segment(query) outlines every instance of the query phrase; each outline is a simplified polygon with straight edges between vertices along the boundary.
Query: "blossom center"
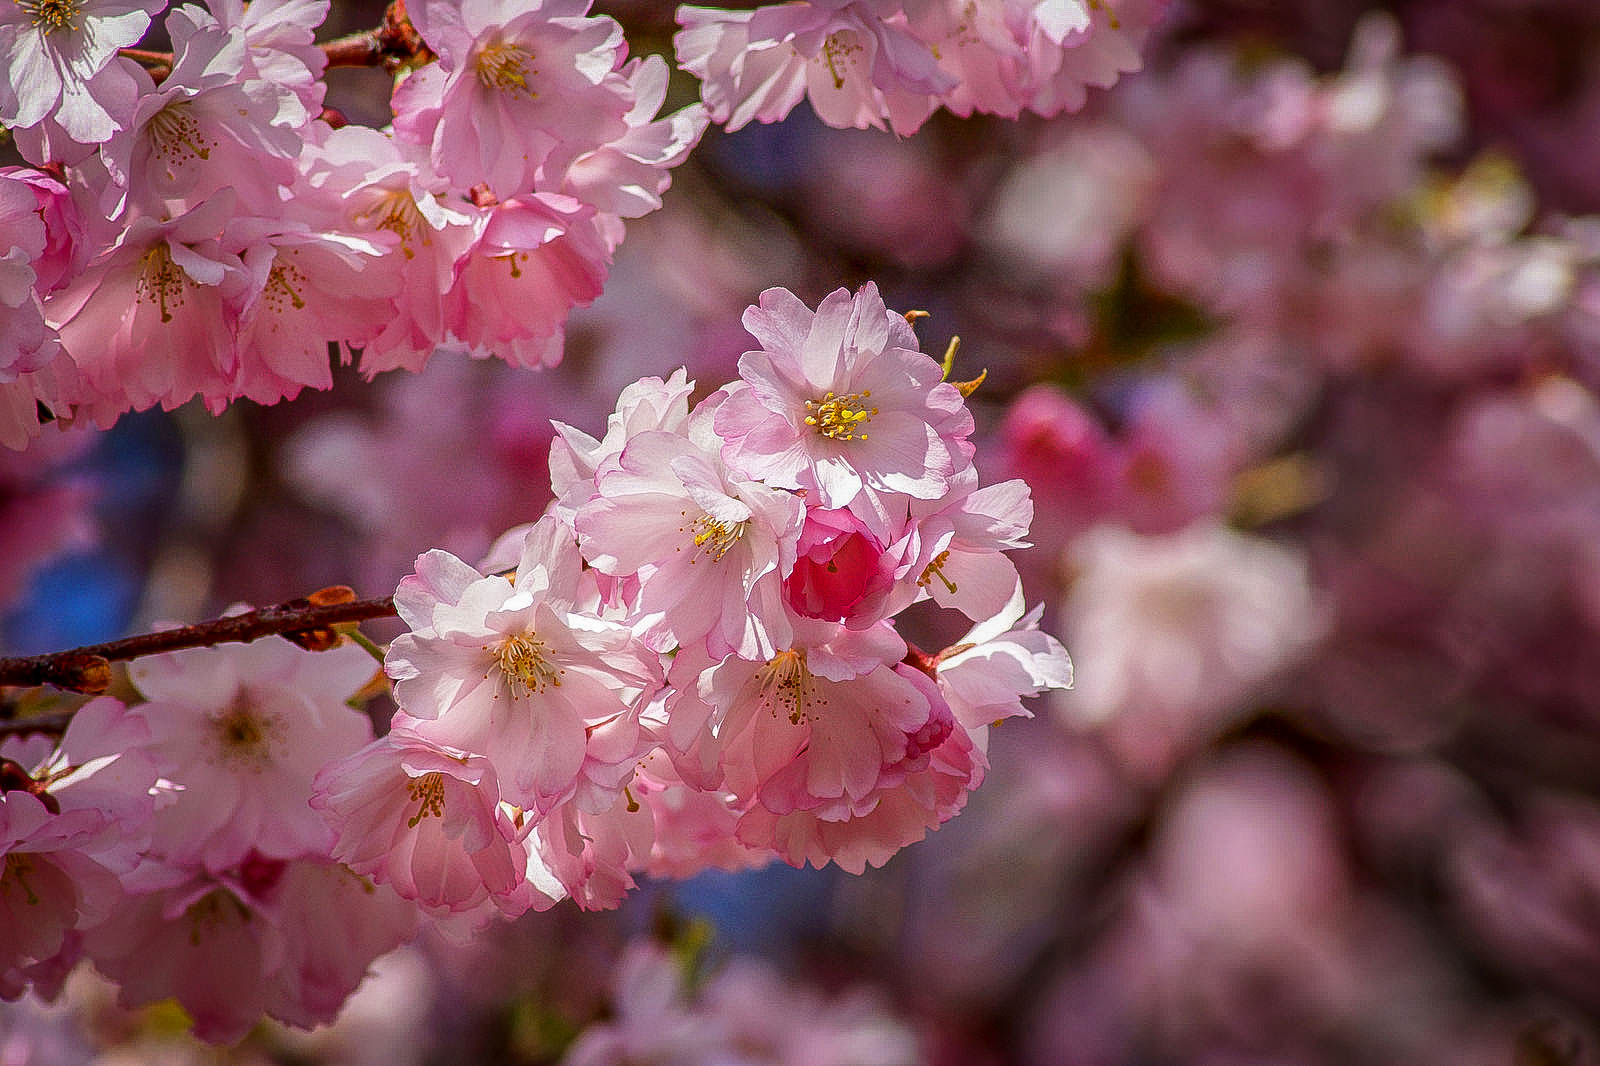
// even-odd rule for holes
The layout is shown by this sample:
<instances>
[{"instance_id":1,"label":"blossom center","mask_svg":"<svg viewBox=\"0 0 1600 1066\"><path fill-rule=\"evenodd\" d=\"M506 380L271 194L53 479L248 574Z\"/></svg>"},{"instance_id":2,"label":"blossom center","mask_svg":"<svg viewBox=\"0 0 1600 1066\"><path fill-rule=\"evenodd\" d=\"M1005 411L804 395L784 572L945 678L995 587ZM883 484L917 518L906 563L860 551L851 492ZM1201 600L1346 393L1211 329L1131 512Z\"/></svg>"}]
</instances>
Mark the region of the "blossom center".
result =
<instances>
[{"instance_id":1,"label":"blossom center","mask_svg":"<svg viewBox=\"0 0 1600 1066\"><path fill-rule=\"evenodd\" d=\"M870 404L871 390L837 396L831 389L822 399L805 401L806 415L804 419L805 424L814 428L819 435L842 441L867 438L864 427L880 410Z\"/></svg>"},{"instance_id":2,"label":"blossom center","mask_svg":"<svg viewBox=\"0 0 1600 1066\"><path fill-rule=\"evenodd\" d=\"M552 666L547 656L545 643L531 635L516 634L508 637L493 648L494 661L503 673L514 698L520 698L543 691L547 686L561 686L560 676L564 671Z\"/></svg>"},{"instance_id":3,"label":"blossom center","mask_svg":"<svg viewBox=\"0 0 1600 1066\"><path fill-rule=\"evenodd\" d=\"M306 279L305 274L281 254L275 259L262 293L262 300L270 310L280 314L290 309L301 310L307 305L296 286L304 286Z\"/></svg>"},{"instance_id":4,"label":"blossom center","mask_svg":"<svg viewBox=\"0 0 1600 1066\"><path fill-rule=\"evenodd\" d=\"M172 309L183 304L189 277L172 259L169 247L163 242L152 247L143 257L141 270L135 285L136 297L148 300L159 307L161 323L168 323L173 319Z\"/></svg>"},{"instance_id":5,"label":"blossom center","mask_svg":"<svg viewBox=\"0 0 1600 1066\"><path fill-rule=\"evenodd\" d=\"M195 902L184 913L190 924L190 943L198 946L204 933L216 930L230 921L247 922L251 919L251 911L238 897L226 889L218 887Z\"/></svg>"},{"instance_id":6,"label":"blossom center","mask_svg":"<svg viewBox=\"0 0 1600 1066\"><path fill-rule=\"evenodd\" d=\"M735 523L728 523L717 520L703 513L694 523L694 531L693 539L695 546L703 551L715 561L720 561L726 553L742 539L749 526L748 520Z\"/></svg>"},{"instance_id":7,"label":"blossom center","mask_svg":"<svg viewBox=\"0 0 1600 1066\"><path fill-rule=\"evenodd\" d=\"M372 224L375 229L391 231L401 240L401 252L407 260L415 257L414 238L418 233L426 233L426 226L414 197L406 189L386 192L370 210L357 213L353 219L359 224Z\"/></svg>"},{"instance_id":8,"label":"blossom center","mask_svg":"<svg viewBox=\"0 0 1600 1066\"><path fill-rule=\"evenodd\" d=\"M178 101L163 107L150 118L147 128L153 150L167 163L169 177L173 176L172 169L192 160L208 160L213 142L209 142L202 133L187 101Z\"/></svg>"},{"instance_id":9,"label":"blossom center","mask_svg":"<svg viewBox=\"0 0 1600 1066\"><path fill-rule=\"evenodd\" d=\"M813 709L826 704L827 700L819 695L807 665L804 651L791 649L779 653L758 671L760 702L765 705L775 714L781 714L796 726L815 719L815 715L808 712L808 706Z\"/></svg>"},{"instance_id":10,"label":"blossom center","mask_svg":"<svg viewBox=\"0 0 1600 1066\"><path fill-rule=\"evenodd\" d=\"M18 5L30 16L32 27L47 35L62 29L77 31L80 27L76 20L81 10L82 4L81 0L17 0Z\"/></svg>"},{"instance_id":11,"label":"blossom center","mask_svg":"<svg viewBox=\"0 0 1600 1066\"><path fill-rule=\"evenodd\" d=\"M445 799L443 775L435 770L410 780L407 787L410 799L419 804L417 813L410 818L407 823L408 828L414 829L424 820L429 817L438 817L442 819L445 807Z\"/></svg>"},{"instance_id":12,"label":"blossom center","mask_svg":"<svg viewBox=\"0 0 1600 1066\"><path fill-rule=\"evenodd\" d=\"M845 73L841 68L855 65L855 55L863 51L862 45L855 40L854 34L846 35L840 31L829 35L824 41L819 56L827 67L832 78L836 90L842 89L845 83Z\"/></svg>"},{"instance_id":13,"label":"blossom center","mask_svg":"<svg viewBox=\"0 0 1600 1066\"><path fill-rule=\"evenodd\" d=\"M953 594L957 593L957 586L944 575L943 568L948 562L950 554L949 550L943 550L925 568L918 580L919 587L927 587L935 577L945 586L949 593Z\"/></svg>"},{"instance_id":14,"label":"blossom center","mask_svg":"<svg viewBox=\"0 0 1600 1066\"><path fill-rule=\"evenodd\" d=\"M476 79L486 89L507 92L523 92L532 97L537 97L537 92L529 88L528 78L539 73L531 65L534 57L531 51L519 45L502 42L496 42L487 45L478 52L475 65Z\"/></svg>"},{"instance_id":15,"label":"blossom center","mask_svg":"<svg viewBox=\"0 0 1600 1066\"><path fill-rule=\"evenodd\" d=\"M283 723L279 715L260 712L242 697L225 710L211 716L214 740L221 761L237 766L242 764L259 770L261 765L271 760L273 742L282 736Z\"/></svg>"}]
</instances>

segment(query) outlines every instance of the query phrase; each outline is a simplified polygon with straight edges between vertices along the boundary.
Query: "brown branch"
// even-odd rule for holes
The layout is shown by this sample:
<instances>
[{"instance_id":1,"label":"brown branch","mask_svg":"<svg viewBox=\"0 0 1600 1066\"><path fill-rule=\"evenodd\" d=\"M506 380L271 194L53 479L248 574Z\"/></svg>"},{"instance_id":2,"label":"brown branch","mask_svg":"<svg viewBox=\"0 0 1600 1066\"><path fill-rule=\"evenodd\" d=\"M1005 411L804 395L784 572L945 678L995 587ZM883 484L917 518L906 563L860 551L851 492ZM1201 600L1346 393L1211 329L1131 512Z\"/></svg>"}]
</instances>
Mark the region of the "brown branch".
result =
<instances>
[{"instance_id":1,"label":"brown branch","mask_svg":"<svg viewBox=\"0 0 1600 1066\"><path fill-rule=\"evenodd\" d=\"M435 58L406 16L404 0L394 0L386 10L383 23L376 29L353 34L319 45L326 58L328 67L382 67L392 73L406 66L422 64ZM174 54L136 48L123 48L117 53L142 65L158 84L170 74L174 60Z\"/></svg>"},{"instance_id":2,"label":"brown branch","mask_svg":"<svg viewBox=\"0 0 1600 1066\"><path fill-rule=\"evenodd\" d=\"M282 636L312 650L324 650L340 642L334 626L396 615L392 597L357 601L349 588L336 586L296 600L206 622L43 655L0 659L0 686L52 686L74 692L96 694L104 692L111 679L110 663L159 653L229 642L250 642L268 635Z\"/></svg>"}]
</instances>

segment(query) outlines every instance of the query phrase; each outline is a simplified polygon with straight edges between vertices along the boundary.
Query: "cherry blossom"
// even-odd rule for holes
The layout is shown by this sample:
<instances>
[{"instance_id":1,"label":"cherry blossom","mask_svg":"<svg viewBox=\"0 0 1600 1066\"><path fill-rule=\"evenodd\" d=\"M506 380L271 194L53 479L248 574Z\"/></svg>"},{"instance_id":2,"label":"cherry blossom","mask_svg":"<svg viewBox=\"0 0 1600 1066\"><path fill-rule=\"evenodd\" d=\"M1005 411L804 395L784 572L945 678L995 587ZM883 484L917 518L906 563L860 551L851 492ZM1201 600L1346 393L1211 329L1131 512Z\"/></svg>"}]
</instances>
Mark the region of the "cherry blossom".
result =
<instances>
[{"instance_id":1,"label":"cherry blossom","mask_svg":"<svg viewBox=\"0 0 1600 1066\"><path fill-rule=\"evenodd\" d=\"M402 615L413 629L392 642L386 666L409 728L429 740L485 755L497 766L508 799L542 814L577 792L581 777L598 771L588 760L610 767L631 763L638 753L638 704L660 685L660 667L625 626L576 610L577 573L571 566L552 569L537 549L550 542L533 536L513 580L495 575L486 577L446 553L435 551L419 558L417 574L402 584Z\"/></svg>"},{"instance_id":2,"label":"cherry blossom","mask_svg":"<svg viewBox=\"0 0 1600 1066\"><path fill-rule=\"evenodd\" d=\"M688 437L653 430L631 438L613 463L596 477L596 495L577 512L575 523L585 557L595 567L616 577L651 569L641 580L637 611L663 614L663 625L681 645L707 638L717 656L736 651L752 655L788 639L776 601L779 572L793 566L802 505L793 495L732 476L722 465L719 440L711 433L712 410L702 407L691 418Z\"/></svg>"},{"instance_id":3,"label":"cherry blossom","mask_svg":"<svg viewBox=\"0 0 1600 1066\"><path fill-rule=\"evenodd\" d=\"M236 866L251 852L269 859L289 859L308 854L326 854L334 839L331 828L309 805L313 779L327 762L353 753L371 738L370 723L343 703L376 672L370 655L353 643L314 656L282 640L227 648L189 650L141 659L129 674L148 701L130 712L150 730L149 752L165 777L183 787L164 808L156 824L151 853L172 864L195 864L214 874Z\"/></svg>"},{"instance_id":4,"label":"cherry blossom","mask_svg":"<svg viewBox=\"0 0 1600 1066\"><path fill-rule=\"evenodd\" d=\"M112 138L100 153L113 180L102 205L111 216L119 215L130 196L139 197L138 206L153 210L161 200L182 200L192 206L224 188L232 189L237 199L235 210L245 214L274 214L282 190L294 181L300 138L292 131L274 125L276 101L262 100L246 91L243 79L248 60L243 29L227 30L200 8L185 6L172 10L165 21L175 49L173 70L158 86L143 90L126 132Z\"/></svg>"},{"instance_id":5,"label":"cherry blossom","mask_svg":"<svg viewBox=\"0 0 1600 1066\"><path fill-rule=\"evenodd\" d=\"M354 871L395 889L401 896L435 912L458 913L470 911L489 901L513 915L526 909L530 901L519 892L527 856L501 803L494 768L481 756L453 750L398 729L343 759L331 762L317 775L312 805L327 814L338 836L331 854Z\"/></svg>"},{"instance_id":6,"label":"cherry blossom","mask_svg":"<svg viewBox=\"0 0 1600 1066\"><path fill-rule=\"evenodd\" d=\"M142 724L126 714L121 702L105 697L81 708L59 745L41 755L14 741L0 747L0 766L27 771L34 784L23 788L9 773L0 798L0 939L0 998L15 999L31 985L51 995L79 957L81 930L107 918L125 899L123 876L133 869L146 842L154 804L155 767L141 750L149 737Z\"/></svg>"},{"instance_id":7,"label":"cherry blossom","mask_svg":"<svg viewBox=\"0 0 1600 1066\"><path fill-rule=\"evenodd\" d=\"M620 25L608 18L588 16L585 0L546 0L532 5L504 0L462 5L426 0L409 10L411 19L441 61L413 73L395 91L396 131L401 137L430 148L433 167L464 189L483 182L502 200L533 190L540 176L552 188L574 158L624 136L634 101L631 86L620 70L626 50Z\"/></svg>"},{"instance_id":8,"label":"cherry blossom","mask_svg":"<svg viewBox=\"0 0 1600 1066\"><path fill-rule=\"evenodd\" d=\"M918 352L916 338L902 317L886 310L875 285L869 283L854 297L842 288L828 295L814 313L789 291L775 288L762 293L759 306L746 312L745 326L764 347L740 357L741 387L735 389L716 414L716 430L725 440L728 465L775 486L811 490L822 507L843 509L864 495L866 507L857 509L879 533L886 533L898 497L936 499L970 459L972 420L957 389L942 381L938 363Z\"/></svg>"},{"instance_id":9,"label":"cherry blossom","mask_svg":"<svg viewBox=\"0 0 1600 1066\"><path fill-rule=\"evenodd\" d=\"M953 87L956 79L939 69L934 53L899 22L884 18L887 4L870 0L824 0L818 3L798 2L742 11L684 6L678 10L683 29L675 39L680 65L703 79L703 95L713 118L734 131L754 119L764 122L780 121L806 95L824 122L840 127L884 127L886 119L897 134L912 134L937 105L937 95Z\"/></svg>"},{"instance_id":10,"label":"cherry blossom","mask_svg":"<svg viewBox=\"0 0 1600 1066\"><path fill-rule=\"evenodd\" d=\"M28 133L19 138L31 160L41 163L54 159L75 162L130 122L138 89L138 67L117 55L118 49L137 44L165 0L73 0L63 3L41 1L0 6L0 123Z\"/></svg>"}]
</instances>

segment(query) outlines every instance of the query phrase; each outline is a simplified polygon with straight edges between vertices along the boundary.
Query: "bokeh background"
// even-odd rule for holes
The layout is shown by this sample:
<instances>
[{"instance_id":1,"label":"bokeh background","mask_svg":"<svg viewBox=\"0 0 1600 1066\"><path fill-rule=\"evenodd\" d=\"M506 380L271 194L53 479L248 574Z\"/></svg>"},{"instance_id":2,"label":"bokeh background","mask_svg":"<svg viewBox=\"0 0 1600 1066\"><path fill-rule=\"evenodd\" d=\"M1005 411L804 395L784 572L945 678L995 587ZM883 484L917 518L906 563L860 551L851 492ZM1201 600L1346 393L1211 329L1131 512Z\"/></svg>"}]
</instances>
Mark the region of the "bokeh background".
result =
<instances>
[{"instance_id":1,"label":"bokeh background","mask_svg":"<svg viewBox=\"0 0 1600 1066\"><path fill-rule=\"evenodd\" d=\"M737 1032L742 1058L661 1057L650 1062L1083 1066L1594 1066L1600 1058L1600 10L1594 0L1190 0L1176 4L1135 73L1070 117L1016 122L938 116L913 137L824 128L804 105L781 125L707 134L656 214L631 225L603 298L573 315L565 364L542 374L441 354L419 375L356 376L286 404L129 415L108 433L53 435L23 455L0 452L0 646L12 654L52 650L347 582L365 596L387 593L429 546L471 557L545 506L551 417L596 432L624 383L685 365L705 393L729 379L749 342L738 317L764 287L785 285L813 304L833 288L876 280L891 307L931 312L918 328L930 352L960 334L959 376L989 371L974 399L984 480L1025 477L1036 498L1035 548L1018 556L1028 594L1075 657L1078 687L993 733L992 774L962 816L865 877L784 868L650 885L614 915L536 914L467 945L429 939L384 960L337 1026L308 1036L265 1025L234 1050L187 1043L174 1011L119 1012L89 974L58 1005L0 1006L0 1063L481 1063L622 1062L628 1032ZM388 84L377 71L335 71L330 102L358 121L383 122ZM670 50L670 4L600 4L626 25L634 53ZM339 3L327 34L375 25L380 7ZM931 611L915 620L925 647L962 629ZM694 99L686 75L668 106Z\"/></svg>"}]
</instances>

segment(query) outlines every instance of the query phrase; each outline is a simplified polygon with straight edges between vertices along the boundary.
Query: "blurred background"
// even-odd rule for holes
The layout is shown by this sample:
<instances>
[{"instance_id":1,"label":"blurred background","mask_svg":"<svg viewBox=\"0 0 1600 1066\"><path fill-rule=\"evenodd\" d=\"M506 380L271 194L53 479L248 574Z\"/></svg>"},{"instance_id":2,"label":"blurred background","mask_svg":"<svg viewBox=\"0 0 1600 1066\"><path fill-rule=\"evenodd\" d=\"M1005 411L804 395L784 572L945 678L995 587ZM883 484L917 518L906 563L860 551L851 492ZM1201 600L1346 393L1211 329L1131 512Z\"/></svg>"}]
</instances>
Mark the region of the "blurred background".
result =
<instances>
[{"instance_id":1,"label":"blurred background","mask_svg":"<svg viewBox=\"0 0 1600 1066\"><path fill-rule=\"evenodd\" d=\"M1078 687L994 732L991 775L962 816L866 877L784 868L650 885L614 915L536 914L468 946L426 941L386 959L335 1028L309 1036L267 1026L229 1052L186 1044L162 1010L123 1015L89 975L59 1004L0 1011L0 1059L95 1044L106 1062L606 1063L605 1034L662 1023L661 990L693 972L695 1022L745 1032L743 1057L648 1061L1067 1066L1430 1066L1595 1066L1600 1055L1600 12L1595 0L1191 0L1176 5L1135 73L1070 117L1016 122L938 116L913 137L824 128L804 104L782 125L709 132L654 215L631 224L603 297L573 315L565 364L542 374L441 354L421 373L363 381L346 367L333 390L277 405L127 415L108 433L51 436L22 456L0 451L0 645L12 654L54 650L343 583L382 596L433 546L471 558L547 503L550 418L598 432L622 384L684 365L705 394L732 377L749 340L738 319L763 288L782 284L812 304L834 288L876 280L891 308L930 311L917 328L930 352L961 336L960 377L990 372L974 399L983 480L1025 477L1036 499L1035 548L1018 556L1028 593L1075 658ZM596 8L623 21L635 53L670 50L672 5L619 0ZM388 83L379 71L334 71L330 101L357 121L384 122ZM339 4L325 35L376 25L381 5ZM964 627L927 614L919 644L952 640ZM693 80L680 74L669 108L694 99Z\"/></svg>"}]
</instances>

